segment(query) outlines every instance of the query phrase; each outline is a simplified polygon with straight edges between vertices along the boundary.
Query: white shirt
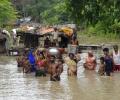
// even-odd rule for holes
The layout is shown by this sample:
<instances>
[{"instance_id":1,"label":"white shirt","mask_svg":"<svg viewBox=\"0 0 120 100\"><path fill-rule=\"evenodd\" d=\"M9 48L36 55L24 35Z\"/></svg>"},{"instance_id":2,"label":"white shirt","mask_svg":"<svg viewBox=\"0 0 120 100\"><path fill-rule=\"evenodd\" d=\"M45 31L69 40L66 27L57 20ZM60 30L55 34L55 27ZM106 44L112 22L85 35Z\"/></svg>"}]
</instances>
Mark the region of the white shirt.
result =
<instances>
[{"instance_id":1,"label":"white shirt","mask_svg":"<svg viewBox=\"0 0 120 100\"><path fill-rule=\"evenodd\" d=\"M13 33L13 38L16 38L17 34L16 29L12 29Z\"/></svg>"},{"instance_id":2,"label":"white shirt","mask_svg":"<svg viewBox=\"0 0 120 100\"><path fill-rule=\"evenodd\" d=\"M114 50L113 52L113 58L115 65L120 65L120 52L118 51L117 55Z\"/></svg>"},{"instance_id":3,"label":"white shirt","mask_svg":"<svg viewBox=\"0 0 120 100\"><path fill-rule=\"evenodd\" d=\"M58 37L58 32L53 32L53 39L57 39Z\"/></svg>"}]
</instances>

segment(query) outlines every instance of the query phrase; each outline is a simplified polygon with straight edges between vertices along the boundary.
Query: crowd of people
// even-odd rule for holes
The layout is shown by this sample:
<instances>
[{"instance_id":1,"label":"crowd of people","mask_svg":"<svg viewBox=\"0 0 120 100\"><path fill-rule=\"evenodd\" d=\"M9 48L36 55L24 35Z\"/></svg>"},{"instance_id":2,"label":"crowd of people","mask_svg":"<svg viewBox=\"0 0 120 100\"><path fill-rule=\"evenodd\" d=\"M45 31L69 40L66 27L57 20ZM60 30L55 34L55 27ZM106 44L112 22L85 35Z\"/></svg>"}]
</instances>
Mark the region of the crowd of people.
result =
<instances>
[{"instance_id":1,"label":"crowd of people","mask_svg":"<svg viewBox=\"0 0 120 100\"><path fill-rule=\"evenodd\" d=\"M17 58L18 66L19 67L23 67L23 73L28 73L35 72L35 76L37 77L38 76L46 76L46 74L50 74L50 80L54 81L59 80L60 80L60 74L62 73L63 69L63 61L61 57L60 56L56 57L55 55L50 55L48 51L44 49L25 49L24 54L20 56Z\"/></svg>"},{"instance_id":2,"label":"crowd of people","mask_svg":"<svg viewBox=\"0 0 120 100\"><path fill-rule=\"evenodd\" d=\"M52 54L48 51L51 49L38 48L36 49L25 49L23 54L17 58L18 67L22 67L23 69L23 73L28 73L35 72L35 76L37 77L38 76L47 76L45 75L50 74L50 80L53 81L58 81L60 80L60 76L63 71L63 63L65 63L69 66L68 69L68 75L71 76L75 75L76 77L77 73L77 63L80 59L73 54L74 53L69 53L68 57L63 57L63 55L60 51L59 49L55 49L58 50L56 54Z\"/></svg>"},{"instance_id":3,"label":"crowd of people","mask_svg":"<svg viewBox=\"0 0 120 100\"><path fill-rule=\"evenodd\" d=\"M108 48L104 48L103 51L104 52L104 56L100 58L100 63L99 74L102 75L112 76L113 72L118 71L120 71L120 55L119 50L117 45L114 45L113 47L114 51L113 49L112 53L110 53Z\"/></svg>"},{"instance_id":4,"label":"crowd of people","mask_svg":"<svg viewBox=\"0 0 120 100\"><path fill-rule=\"evenodd\" d=\"M117 45L114 45L113 48L113 50L111 54L109 48L104 48L103 51L104 55L100 57L100 61L98 73L100 74L98 75L104 76L102 75L111 76L113 75L113 72L118 71L120 71L120 55L119 50ZM93 70L95 69L97 64L96 59L91 50L90 52L89 50L88 54L88 58L87 56L84 64L84 68L86 69Z\"/></svg>"},{"instance_id":5,"label":"crowd of people","mask_svg":"<svg viewBox=\"0 0 120 100\"><path fill-rule=\"evenodd\" d=\"M44 77L49 74L50 76L50 80L53 81L60 81L60 76L63 71L64 68L63 63L67 64L68 68L67 67L67 72L68 76L77 76L77 64L81 59L80 54L79 52L75 54L71 53L67 54L67 56L62 56L64 55L60 53L58 49L58 51L56 55L54 55L50 54L49 49L39 48L35 49L25 49L24 54L20 56L17 58L18 66L19 67L23 67L23 73L28 73L35 72L35 77L42 76ZM104 48L103 51L104 55L100 57L100 60L98 74L101 76L105 75L106 76L112 76L114 71L120 71L120 53L116 44L113 48L115 48L114 49L112 53L110 53L108 48ZM84 62L83 66L85 69L86 70L95 70L96 67L98 63L92 51L88 51L88 55L85 60L85 64Z\"/></svg>"}]
</instances>

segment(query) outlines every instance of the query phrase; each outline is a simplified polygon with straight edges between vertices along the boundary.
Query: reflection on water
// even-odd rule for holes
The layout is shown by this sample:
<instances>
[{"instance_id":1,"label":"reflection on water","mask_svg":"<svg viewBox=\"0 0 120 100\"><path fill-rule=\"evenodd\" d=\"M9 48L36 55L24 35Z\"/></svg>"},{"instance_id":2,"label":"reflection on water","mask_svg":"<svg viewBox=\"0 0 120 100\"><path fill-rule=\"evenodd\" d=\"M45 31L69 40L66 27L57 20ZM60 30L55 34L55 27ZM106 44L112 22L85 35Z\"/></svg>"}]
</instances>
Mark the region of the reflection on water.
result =
<instances>
[{"instance_id":1,"label":"reflection on water","mask_svg":"<svg viewBox=\"0 0 120 100\"><path fill-rule=\"evenodd\" d=\"M114 73L114 75L112 78L106 77L101 77L97 75L97 70L95 71L85 71L83 67L82 66L83 61L84 63L84 58L85 54L82 54L83 59L79 62L78 67L78 73L77 77L68 77L67 74L67 68L65 64L64 71L61 76L61 81L59 82L53 82L49 81L49 76L45 77L37 77L39 78L34 77L34 73L30 74L24 74L22 73L22 69L19 69L17 68L15 58L9 57L0 57L0 100L119 100L120 96L119 94L120 92L120 73ZM98 54L97 57L98 58L99 58Z\"/></svg>"}]
</instances>

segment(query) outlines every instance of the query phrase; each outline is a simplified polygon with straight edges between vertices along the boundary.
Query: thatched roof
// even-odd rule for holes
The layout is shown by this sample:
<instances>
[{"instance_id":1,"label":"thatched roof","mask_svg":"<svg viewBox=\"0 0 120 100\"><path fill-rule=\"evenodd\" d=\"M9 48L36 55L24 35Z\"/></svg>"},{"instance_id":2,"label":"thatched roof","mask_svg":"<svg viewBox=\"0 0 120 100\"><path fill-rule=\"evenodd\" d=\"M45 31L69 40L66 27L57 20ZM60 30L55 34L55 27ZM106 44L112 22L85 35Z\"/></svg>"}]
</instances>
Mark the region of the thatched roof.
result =
<instances>
[{"instance_id":1,"label":"thatched roof","mask_svg":"<svg viewBox=\"0 0 120 100\"><path fill-rule=\"evenodd\" d=\"M20 26L17 30L17 32L26 33L30 33L36 35L40 35L41 36L50 34L48 35L53 35L50 33L54 32L54 28L57 28L58 30L62 30L62 32L69 36L70 35L71 36L73 32L73 29L76 28L76 25L74 24L58 25L54 26L45 26L39 25L41 26L37 27L33 24L34 25L25 24L24 26L24 24Z\"/></svg>"}]
</instances>

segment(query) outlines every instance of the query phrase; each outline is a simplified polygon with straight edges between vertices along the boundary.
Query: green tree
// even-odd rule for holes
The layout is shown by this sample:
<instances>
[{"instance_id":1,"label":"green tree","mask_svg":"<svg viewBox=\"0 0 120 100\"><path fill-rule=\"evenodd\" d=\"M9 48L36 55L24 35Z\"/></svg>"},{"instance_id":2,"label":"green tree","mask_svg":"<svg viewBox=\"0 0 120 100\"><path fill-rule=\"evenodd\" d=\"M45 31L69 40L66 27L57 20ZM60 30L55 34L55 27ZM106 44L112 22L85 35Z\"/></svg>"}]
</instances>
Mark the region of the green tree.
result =
<instances>
[{"instance_id":1,"label":"green tree","mask_svg":"<svg viewBox=\"0 0 120 100\"><path fill-rule=\"evenodd\" d=\"M11 21L15 20L17 18L16 14L17 16L17 13L15 9L13 7L11 2L9 1L11 0L0 0L0 26L2 26L6 24Z\"/></svg>"},{"instance_id":2,"label":"green tree","mask_svg":"<svg viewBox=\"0 0 120 100\"><path fill-rule=\"evenodd\" d=\"M120 25L116 23L120 23L120 0L66 0L67 10L69 11L71 19L75 21L74 22L78 24L79 25L84 25L86 27L92 26L92 27L96 28L96 26L97 24L97 29L102 29L100 28L98 28L98 26L102 28L106 34L107 33L108 33L112 31L113 33L113 28L112 26ZM114 32L118 32L119 33L118 31L114 31ZM116 29L118 30L118 26Z\"/></svg>"},{"instance_id":3,"label":"green tree","mask_svg":"<svg viewBox=\"0 0 120 100\"><path fill-rule=\"evenodd\" d=\"M68 22L69 20L68 14L66 10L66 6L65 2L60 2L56 4L56 2L51 9L48 9L41 13L42 19L43 19L43 23L48 24L46 23L53 24L58 24Z\"/></svg>"},{"instance_id":4,"label":"green tree","mask_svg":"<svg viewBox=\"0 0 120 100\"><path fill-rule=\"evenodd\" d=\"M46 24L54 24L63 23L65 20L65 22L68 21L69 17L68 19L68 14L66 10L66 7L65 0L30 0L30 2L26 2L26 0L22 0L21 5L21 7L17 7L17 8L21 8L22 9L18 9L21 13L22 11L22 16L27 17L27 16L31 16L34 21Z\"/></svg>"}]
</instances>

